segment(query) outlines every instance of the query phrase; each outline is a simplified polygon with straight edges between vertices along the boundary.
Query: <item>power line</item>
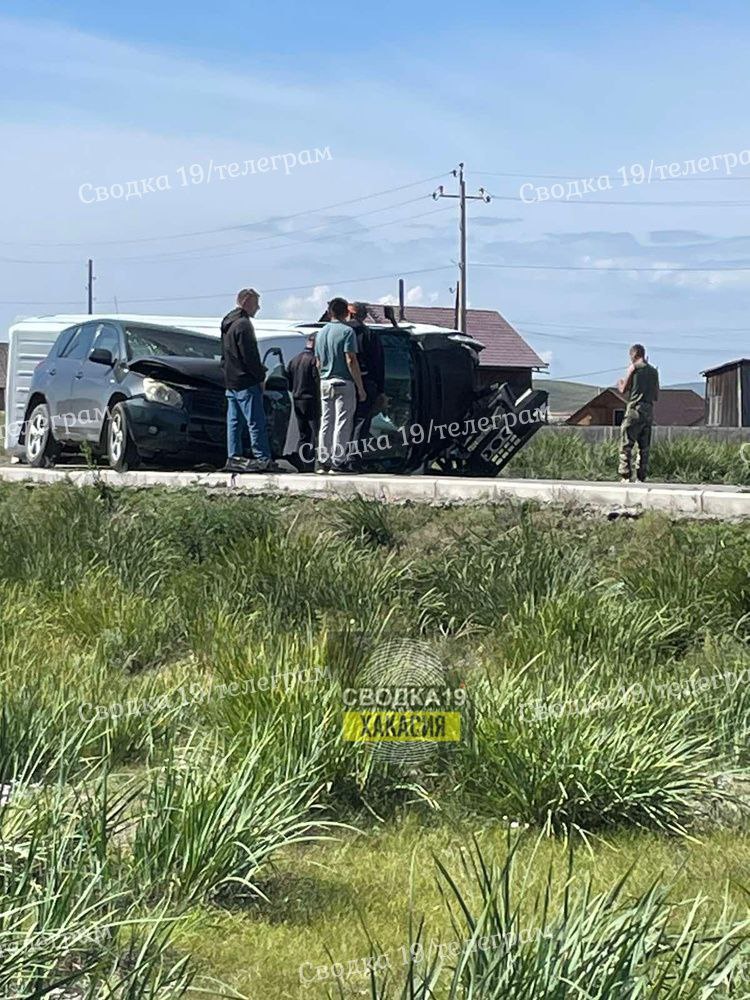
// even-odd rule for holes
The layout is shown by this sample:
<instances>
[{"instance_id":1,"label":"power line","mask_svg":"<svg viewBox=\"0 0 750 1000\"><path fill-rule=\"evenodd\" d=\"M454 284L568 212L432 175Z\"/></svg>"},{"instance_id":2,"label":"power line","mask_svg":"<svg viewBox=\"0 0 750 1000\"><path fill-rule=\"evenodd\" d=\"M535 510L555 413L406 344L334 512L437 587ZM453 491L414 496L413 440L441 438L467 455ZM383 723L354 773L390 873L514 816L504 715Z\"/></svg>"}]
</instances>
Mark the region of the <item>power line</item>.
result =
<instances>
[{"instance_id":1,"label":"power line","mask_svg":"<svg viewBox=\"0 0 750 1000\"><path fill-rule=\"evenodd\" d=\"M262 289L263 294L268 294L292 291L308 290L320 286L331 286L395 278L401 276L408 276L452 270L455 265L443 265L433 267L393 272L362 277L318 280L308 284ZM237 293L234 291L190 296L180 292L174 295L155 298L122 299L120 301L133 304L162 302L189 301L222 298L230 298ZM80 300L56 300L47 301L31 300L0 300L0 306L14 306L21 305L37 307L46 306L79 305Z\"/></svg>"},{"instance_id":2,"label":"power line","mask_svg":"<svg viewBox=\"0 0 750 1000\"><path fill-rule=\"evenodd\" d=\"M393 226L447 211L447 209L436 209L390 220L371 226L363 226L357 229L341 231L335 230L329 235L324 233L310 239L294 240L289 238L287 242L272 246L262 247L263 252L272 251L309 243L318 243L329 238L337 240L347 236L364 235L374 230ZM213 260L226 257L245 255L245 250L232 250L215 254L201 250L191 249L166 255L102 258L109 262L152 262L172 260L176 262L195 260ZM299 230L288 234L275 234L272 238L286 238L308 230ZM328 223L324 225L327 229L332 225ZM246 244L236 244L240 246L246 246Z\"/></svg>"},{"instance_id":3,"label":"power line","mask_svg":"<svg viewBox=\"0 0 750 1000\"><path fill-rule=\"evenodd\" d=\"M560 180L583 180L582 175L549 174L545 173L519 173L475 171L478 175L485 176L516 178L526 178ZM750 182L750 176L728 176L718 177L697 176L693 177L676 177L660 178L649 183L658 183L662 181L683 181L687 182L700 181L739 181ZM610 176L596 172L586 176ZM633 186L640 186L636 181L631 181Z\"/></svg>"},{"instance_id":4,"label":"power line","mask_svg":"<svg viewBox=\"0 0 750 1000\"><path fill-rule=\"evenodd\" d=\"M546 333L542 331L526 328L523 332L525 336L542 337L554 340L562 340L575 343L582 343L610 347L631 347L630 341L614 341L552 333ZM649 350L671 353L683 353L703 354L716 351L715 345L711 345L700 348L681 347L671 347L649 343Z\"/></svg>"},{"instance_id":5,"label":"power line","mask_svg":"<svg viewBox=\"0 0 750 1000\"><path fill-rule=\"evenodd\" d=\"M390 279L401 276L408 276L448 270L452 270L454 265L444 265L435 267L403 271L360 277L329 280L319 280L309 284L264 289L260 289L263 295L283 292L305 290L321 286L331 286L365 282L375 280ZM132 303L147 303L168 301L208 299L219 298L230 298L235 295L236 291L194 296L185 295L181 292L174 296L142 299L122 299L121 301Z\"/></svg>"},{"instance_id":6,"label":"power line","mask_svg":"<svg viewBox=\"0 0 750 1000\"><path fill-rule=\"evenodd\" d=\"M719 334L740 333L745 334L750 332L749 328L719 328L712 326L702 332L687 332L682 329L678 330L652 330L641 327L637 329L631 328L630 329L611 327L604 323L597 326L587 326L575 324L557 324L531 320L515 320L515 325L529 327L535 326L574 331L586 331L598 333L618 333L630 336L634 338L677 334L684 339L701 339L705 341L707 336Z\"/></svg>"},{"instance_id":7,"label":"power line","mask_svg":"<svg viewBox=\"0 0 750 1000\"><path fill-rule=\"evenodd\" d=\"M557 328L555 329L584 330L598 332L602 330L605 324L594 326L571 323L564 324L535 320L524 320L521 319L513 321L518 325L528 325ZM718 328L711 325L710 330L711 333L725 332L732 332L745 333L750 332L750 328L745 327L739 328ZM608 327L610 332L614 332L629 333L633 332L644 333L651 333L655 331L644 330L634 331L630 329ZM679 331L672 331L684 335L682 329ZM671 332L669 331L658 331L661 332Z\"/></svg>"},{"instance_id":8,"label":"power line","mask_svg":"<svg viewBox=\"0 0 750 1000\"><path fill-rule=\"evenodd\" d=\"M312 226L308 226L286 232L271 233L251 239L237 241L232 243L222 243L207 247L192 247L178 250L158 252L145 257L140 255L123 257L101 258L111 261L141 260L146 259L153 260L171 258L178 259L181 255L196 254L202 255L206 252L214 249L223 250L233 247L246 247L270 240L283 239L294 235L332 227L337 223L325 222ZM425 201L425 196L421 195L392 205L385 206L352 216L347 217L347 221L352 221L378 213L384 212L420 201Z\"/></svg>"},{"instance_id":9,"label":"power line","mask_svg":"<svg viewBox=\"0 0 750 1000\"><path fill-rule=\"evenodd\" d=\"M269 294L282 292L306 290L320 286L331 286L406 276L452 270L455 265L443 265L434 267L386 273L362 277L327 280L320 280L307 284L266 289L262 289L262 294ZM156 298L130 299L121 299L122 302L134 304L160 302L171 302L185 300L191 301L195 300L221 298L231 298L237 293L234 291L192 296L180 292L174 295ZM37 307L44 306L78 305L81 300L51 300L47 301L29 300L0 300L0 305L24 305Z\"/></svg>"},{"instance_id":10,"label":"power line","mask_svg":"<svg viewBox=\"0 0 750 1000\"><path fill-rule=\"evenodd\" d=\"M544 201L544 205L599 206L605 205L612 206L643 207L657 206L676 207L750 207L750 201L720 200L703 201L693 200L684 200L680 201L672 200L615 200L555 198L549 198ZM537 199L524 199L519 196L502 196L492 193L492 200L519 203L526 206L542 204Z\"/></svg>"},{"instance_id":11,"label":"power line","mask_svg":"<svg viewBox=\"0 0 750 1000\"><path fill-rule=\"evenodd\" d=\"M738 272L750 271L750 265L723 267L699 267L689 266L685 267L677 265L644 267L636 266L609 266L605 267L578 265L507 264L486 262L472 262L472 266L502 269L549 270L572 271L625 272L649 272L653 273L670 272L678 273L691 272L705 273Z\"/></svg>"},{"instance_id":12,"label":"power line","mask_svg":"<svg viewBox=\"0 0 750 1000\"><path fill-rule=\"evenodd\" d=\"M610 374L613 372L617 372L622 371L625 366L621 365L614 368L596 371L563 376L555 376L553 377L549 375L540 377L536 377L535 381L542 382L546 380L555 381L563 381L603 374Z\"/></svg>"},{"instance_id":13,"label":"power line","mask_svg":"<svg viewBox=\"0 0 750 1000\"><path fill-rule=\"evenodd\" d=\"M305 243L317 242L328 237L324 233L312 239L302 240L294 240L289 238L300 233L310 232L317 229L333 229L331 236L337 239L349 235L360 235L372 230L390 226L446 211L446 209L439 209L429 212L423 212L404 217L398 217L373 226L363 226L357 229L340 232L334 228L336 224L329 222L284 233L269 234L255 239L203 249L195 247L174 251L142 255L133 255L96 258L107 263L175 261L205 260L242 255L246 250L224 250L228 245L245 248L263 241L277 239L287 239L286 243L263 247L262 250L274 250ZM42 265L79 264L78 260L68 259L46 260L27 260L7 258L0 258L0 262L28 265ZM419 197L350 217L350 221L417 202L427 201L427 195ZM216 254L210 253L212 249L222 250Z\"/></svg>"},{"instance_id":14,"label":"power line","mask_svg":"<svg viewBox=\"0 0 750 1000\"><path fill-rule=\"evenodd\" d=\"M305 215L325 211L414 187L445 177L445 172L421 180L371 193L324 206L302 210L281 216L271 216L264 219L205 230L157 236L114 240L90 240L83 242L32 242L24 241L0 242L0 246L63 247L88 247L92 245L102 246L154 242L240 230L251 226L292 219Z\"/></svg>"}]
</instances>

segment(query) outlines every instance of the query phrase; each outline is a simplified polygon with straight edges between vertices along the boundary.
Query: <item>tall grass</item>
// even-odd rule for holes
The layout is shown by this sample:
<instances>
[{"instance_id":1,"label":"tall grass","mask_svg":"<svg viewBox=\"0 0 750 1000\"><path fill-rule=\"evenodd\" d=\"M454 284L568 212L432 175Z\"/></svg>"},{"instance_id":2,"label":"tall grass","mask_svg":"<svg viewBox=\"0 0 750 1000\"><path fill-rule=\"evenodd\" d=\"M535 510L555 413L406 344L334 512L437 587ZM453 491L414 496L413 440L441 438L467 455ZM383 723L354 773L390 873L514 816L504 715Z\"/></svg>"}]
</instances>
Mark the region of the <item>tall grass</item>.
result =
<instances>
[{"instance_id":1,"label":"tall grass","mask_svg":"<svg viewBox=\"0 0 750 1000\"><path fill-rule=\"evenodd\" d=\"M110 798L106 780L94 781L89 790L92 798L62 781L40 788L16 783L10 803L0 810L0 994L9 998L59 996L70 998L141 1000L183 996L194 977L188 957L170 958L169 951L172 923L156 910L147 917L139 913L139 893L118 868L118 853L112 843L123 830L123 812L133 800L131 791Z\"/></svg>"},{"instance_id":2,"label":"tall grass","mask_svg":"<svg viewBox=\"0 0 750 1000\"><path fill-rule=\"evenodd\" d=\"M405 810L516 819L550 835L597 834L626 826L680 835L742 817L741 782L749 765L750 704L744 672L750 664L750 538L744 525L674 524L660 515L615 524L527 506L450 510L177 493L134 493L56 486L39 490L0 485L0 518L6 530L0 545L0 783L11 804L0 806L0 992L12 995L137 999L184 995L196 972L173 945L173 926L193 907L211 908L258 894L276 854L333 834L336 824L387 824ZM681 925L699 960L673 938L665 902L654 894L628 910L623 888L610 898L569 899L567 929L556 946L518 952L510 971L504 952L480 967L476 955L441 981L456 996L561 996L566 977L582 988L588 968L594 996L678 996L670 988L713 987L716 971L693 921ZM463 742L420 765L387 764L340 738L343 691L379 644L402 637L419 638L444 664L449 682L467 691ZM645 693L636 700L621 695L638 683ZM492 898L506 886L493 875ZM633 929L630 945L617 928ZM373 985L385 997L394 985Z\"/></svg>"},{"instance_id":3,"label":"tall grass","mask_svg":"<svg viewBox=\"0 0 750 1000\"><path fill-rule=\"evenodd\" d=\"M133 833L131 861L136 882L149 886L152 893L182 904L215 898L219 893L234 889L247 895L261 893L252 881L259 868L282 846L309 841L316 836L313 813L317 797L319 774L315 760L294 760L294 767L269 752L270 733L256 733L257 738L248 754L189 751L180 759L172 756L148 773L146 791ZM293 747L288 747L287 758L295 753Z\"/></svg>"},{"instance_id":4,"label":"tall grass","mask_svg":"<svg viewBox=\"0 0 750 1000\"><path fill-rule=\"evenodd\" d=\"M612 480L617 478L618 453L619 445L617 440L593 442L576 433L542 429L511 461L503 472L503 476L548 479ZM690 483L750 485L750 466L742 459L740 442L717 442L704 437L683 436L669 441L655 440L651 449L649 478L656 481Z\"/></svg>"},{"instance_id":5,"label":"tall grass","mask_svg":"<svg viewBox=\"0 0 750 1000\"><path fill-rule=\"evenodd\" d=\"M527 873L517 869L514 844L502 863L489 861L477 846L465 856L461 872L454 875L437 859L445 907L449 912L454 940L444 941L432 936L429 920L416 921L403 970L376 971L386 964L373 959L368 994L371 1000L549 1000L583 996L590 1000L692 1000L731 995L731 983L747 944L750 922L727 910L717 919L706 919L707 899L688 904L671 902L668 885L659 881L637 896L630 894L627 875L602 894L593 892L590 882L576 883L573 860L563 877L550 868L544 893L529 899L525 889ZM339 981L337 993L328 995L346 996L344 985Z\"/></svg>"}]
</instances>

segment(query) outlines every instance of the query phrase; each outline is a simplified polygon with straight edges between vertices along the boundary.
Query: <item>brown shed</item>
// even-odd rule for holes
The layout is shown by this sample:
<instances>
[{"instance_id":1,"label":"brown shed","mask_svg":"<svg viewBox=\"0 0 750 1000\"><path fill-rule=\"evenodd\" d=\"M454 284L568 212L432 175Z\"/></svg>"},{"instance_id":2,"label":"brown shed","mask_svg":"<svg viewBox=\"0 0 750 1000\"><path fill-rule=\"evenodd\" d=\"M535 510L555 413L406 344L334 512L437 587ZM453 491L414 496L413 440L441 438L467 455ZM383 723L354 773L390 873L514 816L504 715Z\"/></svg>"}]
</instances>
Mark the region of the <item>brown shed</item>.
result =
<instances>
[{"instance_id":1,"label":"brown shed","mask_svg":"<svg viewBox=\"0 0 750 1000\"><path fill-rule=\"evenodd\" d=\"M706 393L707 425L715 427L750 427L750 359L740 359L702 372L706 379Z\"/></svg>"}]
</instances>

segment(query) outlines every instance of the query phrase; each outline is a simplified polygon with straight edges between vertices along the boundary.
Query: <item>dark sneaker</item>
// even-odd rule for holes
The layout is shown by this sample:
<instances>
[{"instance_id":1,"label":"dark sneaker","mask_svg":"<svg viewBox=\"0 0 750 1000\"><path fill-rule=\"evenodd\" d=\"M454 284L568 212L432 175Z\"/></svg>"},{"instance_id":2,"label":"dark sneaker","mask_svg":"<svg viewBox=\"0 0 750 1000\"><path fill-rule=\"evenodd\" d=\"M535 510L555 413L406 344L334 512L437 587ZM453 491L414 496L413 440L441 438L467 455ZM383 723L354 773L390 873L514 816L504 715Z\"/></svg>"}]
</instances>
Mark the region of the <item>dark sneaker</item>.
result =
<instances>
[{"instance_id":1,"label":"dark sneaker","mask_svg":"<svg viewBox=\"0 0 750 1000\"><path fill-rule=\"evenodd\" d=\"M246 471L256 473L266 473L276 471L275 464L269 459L254 459L252 460L248 460L248 467Z\"/></svg>"},{"instance_id":2,"label":"dark sneaker","mask_svg":"<svg viewBox=\"0 0 750 1000\"><path fill-rule=\"evenodd\" d=\"M220 471L233 474L247 472L247 468L248 460L240 456L230 456L227 460L224 466Z\"/></svg>"}]
</instances>

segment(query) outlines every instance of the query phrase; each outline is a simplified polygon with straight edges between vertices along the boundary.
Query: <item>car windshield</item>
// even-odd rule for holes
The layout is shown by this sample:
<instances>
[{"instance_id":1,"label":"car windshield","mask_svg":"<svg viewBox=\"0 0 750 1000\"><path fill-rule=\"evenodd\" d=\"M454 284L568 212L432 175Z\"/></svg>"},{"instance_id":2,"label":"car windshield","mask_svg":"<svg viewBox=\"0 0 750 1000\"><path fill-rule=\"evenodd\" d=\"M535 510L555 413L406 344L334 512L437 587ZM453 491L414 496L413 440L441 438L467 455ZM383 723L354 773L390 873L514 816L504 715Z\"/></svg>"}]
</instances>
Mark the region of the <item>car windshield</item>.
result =
<instances>
[{"instance_id":1,"label":"car windshield","mask_svg":"<svg viewBox=\"0 0 750 1000\"><path fill-rule=\"evenodd\" d=\"M179 330L164 328L126 325L124 329L128 360L152 356L193 357L218 359L221 355L221 343L219 339Z\"/></svg>"}]
</instances>

